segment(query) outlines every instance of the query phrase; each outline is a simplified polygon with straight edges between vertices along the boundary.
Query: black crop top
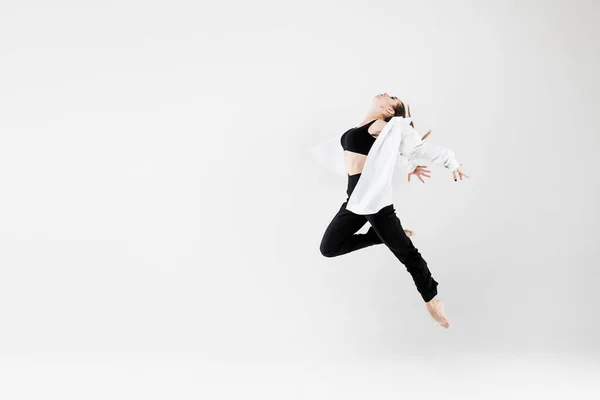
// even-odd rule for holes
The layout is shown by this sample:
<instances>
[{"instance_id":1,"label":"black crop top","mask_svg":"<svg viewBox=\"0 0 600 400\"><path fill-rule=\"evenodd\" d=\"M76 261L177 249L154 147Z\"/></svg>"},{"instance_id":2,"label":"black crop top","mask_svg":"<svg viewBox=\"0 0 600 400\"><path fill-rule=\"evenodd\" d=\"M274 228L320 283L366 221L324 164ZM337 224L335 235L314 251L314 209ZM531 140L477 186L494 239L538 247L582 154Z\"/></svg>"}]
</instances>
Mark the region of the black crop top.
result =
<instances>
[{"instance_id":1,"label":"black crop top","mask_svg":"<svg viewBox=\"0 0 600 400\"><path fill-rule=\"evenodd\" d=\"M376 119L362 126L353 128L350 129L343 134L340 140L343 149L349 151L367 155L376 138L369 133L368 129Z\"/></svg>"}]
</instances>

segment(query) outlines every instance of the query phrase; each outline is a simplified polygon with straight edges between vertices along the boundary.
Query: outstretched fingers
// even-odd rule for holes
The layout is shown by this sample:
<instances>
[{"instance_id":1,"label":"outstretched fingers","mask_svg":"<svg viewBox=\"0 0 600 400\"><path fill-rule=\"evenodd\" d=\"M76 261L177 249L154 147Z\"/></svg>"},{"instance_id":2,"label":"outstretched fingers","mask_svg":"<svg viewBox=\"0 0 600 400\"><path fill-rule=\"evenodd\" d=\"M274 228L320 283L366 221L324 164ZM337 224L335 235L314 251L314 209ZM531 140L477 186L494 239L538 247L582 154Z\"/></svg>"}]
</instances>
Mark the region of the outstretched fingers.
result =
<instances>
[{"instance_id":1,"label":"outstretched fingers","mask_svg":"<svg viewBox=\"0 0 600 400\"><path fill-rule=\"evenodd\" d=\"M459 168L457 168L454 172L453 170L453 175L454 181L458 181L457 180L459 177L461 181L463 177L463 176L467 178L470 176L465 173Z\"/></svg>"}]
</instances>

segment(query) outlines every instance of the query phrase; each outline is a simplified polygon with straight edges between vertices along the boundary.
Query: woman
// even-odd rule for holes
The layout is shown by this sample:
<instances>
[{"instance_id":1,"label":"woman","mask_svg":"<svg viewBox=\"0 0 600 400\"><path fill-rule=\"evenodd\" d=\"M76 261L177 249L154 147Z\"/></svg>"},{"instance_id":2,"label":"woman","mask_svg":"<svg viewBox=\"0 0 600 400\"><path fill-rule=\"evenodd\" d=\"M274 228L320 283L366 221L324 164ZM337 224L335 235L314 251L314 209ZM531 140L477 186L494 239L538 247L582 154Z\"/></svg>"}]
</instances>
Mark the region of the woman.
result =
<instances>
[{"instance_id":1,"label":"woman","mask_svg":"<svg viewBox=\"0 0 600 400\"><path fill-rule=\"evenodd\" d=\"M341 136L340 143L344 151L344 163L348 177L347 198L326 229L320 244L320 251L324 257L334 257L373 245L384 243L405 266L415 282L416 287L425 302L426 308L433 319L443 327L448 329L449 325L441 300L436 299L438 283L434 280L425 261L410 239L412 231L404 230L392 203L380 209L375 213L363 215L350 211L347 207L351 195L360 179L371 148L379 135L393 117L410 117L410 110L396 97L383 93L374 97L372 105L363 122L357 127L351 128ZM414 129L411 136L402 137L402 148L406 151L405 156L417 156L426 158L437 164L442 165L452 170L454 179L468 177L459 167L459 163L455 160L453 151L437 146L425 146L422 141L428 134L421 138L415 138ZM429 177L429 171L422 166L416 166L409 174L408 180L413 174L423 181L422 177ZM367 221L371 224L366 234L357 234ZM415 127L411 121L410 126Z\"/></svg>"}]
</instances>

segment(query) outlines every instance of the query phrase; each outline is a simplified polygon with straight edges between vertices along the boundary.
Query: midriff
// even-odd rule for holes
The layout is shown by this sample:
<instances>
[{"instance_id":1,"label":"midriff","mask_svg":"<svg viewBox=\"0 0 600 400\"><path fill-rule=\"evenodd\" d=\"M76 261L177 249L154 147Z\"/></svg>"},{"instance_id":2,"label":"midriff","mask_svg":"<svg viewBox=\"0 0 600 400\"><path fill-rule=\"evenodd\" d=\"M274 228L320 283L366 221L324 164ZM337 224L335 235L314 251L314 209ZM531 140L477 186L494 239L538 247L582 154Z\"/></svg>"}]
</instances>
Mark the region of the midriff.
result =
<instances>
[{"instance_id":1,"label":"midriff","mask_svg":"<svg viewBox=\"0 0 600 400\"><path fill-rule=\"evenodd\" d=\"M362 154L353 152L344 149L344 161L346 169L348 175L355 175L361 173L364 167L365 161L366 163L367 156Z\"/></svg>"}]
</instances>

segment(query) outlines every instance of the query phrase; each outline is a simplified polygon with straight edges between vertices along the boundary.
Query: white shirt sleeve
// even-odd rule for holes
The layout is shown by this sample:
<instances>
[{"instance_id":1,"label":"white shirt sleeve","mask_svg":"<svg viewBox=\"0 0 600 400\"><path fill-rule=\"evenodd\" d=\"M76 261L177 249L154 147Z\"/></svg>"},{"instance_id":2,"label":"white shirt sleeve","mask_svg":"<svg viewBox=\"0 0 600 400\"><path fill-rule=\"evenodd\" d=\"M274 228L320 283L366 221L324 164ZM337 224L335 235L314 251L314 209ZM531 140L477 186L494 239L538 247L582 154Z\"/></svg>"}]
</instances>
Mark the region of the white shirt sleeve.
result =
<instances>
[{"instance_id":1,"label":"white shirt sleeve","mask_svg":"<svg viewBox=\"0 0 600 400\"><path fill-rule=\"evenodd\" d=\"M419 134L413 129L404 129L402 135L402 140L400 146L400 152L406 156L409 160L408 165L409 173L413 171L416 167L416 163L414 163L413 159L422 158L429 160L435 164L446 167L452 171L456 170L461 165L455 158L455 153L451 150L422 140Z\"/></svg>"},{"instance_id":2,"label":"white shirt sleeve","mask_svg":"<svg viewBox=\"0 0 600 400\"><path fill-rule=\"evenodd\" d=\"M325 138L314 144L309 147L309 151L314 161L323 168L328 171L346 178L347 176L344 160L344 152L340 140L343 133L336 133Z\"/></svg>"},{"instance_id":3,"label":"white shirt sleeve","mask_svg":"<svg viewBox=\"0 0 600 400\"><path fill-rule=\"evenodd\" d=\"M399 165L400 165L406 168L406 173L409 174L415 170L417 166L418 165L416 161L405 156L401 153L399 153L400 161Z\"/></svg>"}]
</instances>

